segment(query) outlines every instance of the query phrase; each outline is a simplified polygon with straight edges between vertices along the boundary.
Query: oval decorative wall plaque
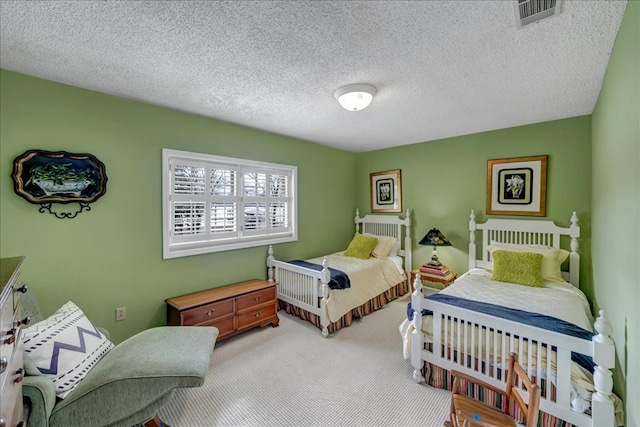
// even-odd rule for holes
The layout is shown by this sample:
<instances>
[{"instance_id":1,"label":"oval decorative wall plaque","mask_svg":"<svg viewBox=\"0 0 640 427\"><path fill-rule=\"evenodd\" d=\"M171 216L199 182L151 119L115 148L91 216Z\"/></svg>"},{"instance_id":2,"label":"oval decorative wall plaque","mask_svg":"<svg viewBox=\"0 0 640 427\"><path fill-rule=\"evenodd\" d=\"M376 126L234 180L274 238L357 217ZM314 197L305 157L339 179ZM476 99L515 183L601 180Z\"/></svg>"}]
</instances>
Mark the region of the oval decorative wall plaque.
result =
<instances>
[{"instance_id":1,"label":"oval decorative wall plaque","mask_svg":"<svg viewBox=\"0 0 640 427\"><path fill-rule=\"evenodd\" d=\"M14 159L14 166L12 176L16 193L31 203L41 205L40 212L48 211L60 218L72 218L84 210L90 210L88 204L94 202L106 193L106 186L107 178L104 164L93 155L85 153L71 153L64 151L55 152L40 150L29 150ZM51 203L66 203L78 202L81 207L77 213L64 213L60 214L51 212Z\"/></svg>"}]
</instances>

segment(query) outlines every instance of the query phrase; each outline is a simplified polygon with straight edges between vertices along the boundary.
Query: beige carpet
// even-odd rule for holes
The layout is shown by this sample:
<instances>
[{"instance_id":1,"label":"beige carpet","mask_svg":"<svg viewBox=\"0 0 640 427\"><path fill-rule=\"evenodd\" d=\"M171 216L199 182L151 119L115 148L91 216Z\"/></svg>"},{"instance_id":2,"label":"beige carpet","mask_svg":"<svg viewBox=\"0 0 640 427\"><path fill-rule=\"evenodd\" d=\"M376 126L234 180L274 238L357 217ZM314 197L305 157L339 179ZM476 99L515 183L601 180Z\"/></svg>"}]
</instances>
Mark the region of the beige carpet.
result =
<instances>
[{"instance_id":1,"label":"beige carpet","mask_svg":"<svg viewBox=\"0 0 640 427\"><path fill-rule=\"evenodd\" d=\"M402 347L398 327L406 315L406 306L410 296L406 295L327 338L323 338L319 329L280 310L280 326L255 329L217 344L204 387L178 390L171 402L160 411L161 418L172 427L251 426L422 426L442 426L450 404L450 393L413 382L410 361L402 358Z\"/></svg>"}]
</instances>

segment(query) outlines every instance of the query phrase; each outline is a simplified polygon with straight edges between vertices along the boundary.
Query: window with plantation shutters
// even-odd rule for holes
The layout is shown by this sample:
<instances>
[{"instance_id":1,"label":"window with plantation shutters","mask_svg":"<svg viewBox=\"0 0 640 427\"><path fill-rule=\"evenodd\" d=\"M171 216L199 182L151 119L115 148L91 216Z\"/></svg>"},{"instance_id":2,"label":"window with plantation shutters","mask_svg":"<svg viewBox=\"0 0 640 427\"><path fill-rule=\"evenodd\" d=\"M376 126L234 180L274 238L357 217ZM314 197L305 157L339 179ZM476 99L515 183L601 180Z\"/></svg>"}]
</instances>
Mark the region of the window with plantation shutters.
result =
<instances>
[{"instance_id":1,"label":"window with plantation shutters","mask_svg":"<svg viewBox=\"0 0 640 427\"><path fill-rule=\"evenodd\" d=\"M173 150L163 149L163 258L170 258L258 246L297 240L296 195L297 167Z\"/></svg>"}]
</instances>

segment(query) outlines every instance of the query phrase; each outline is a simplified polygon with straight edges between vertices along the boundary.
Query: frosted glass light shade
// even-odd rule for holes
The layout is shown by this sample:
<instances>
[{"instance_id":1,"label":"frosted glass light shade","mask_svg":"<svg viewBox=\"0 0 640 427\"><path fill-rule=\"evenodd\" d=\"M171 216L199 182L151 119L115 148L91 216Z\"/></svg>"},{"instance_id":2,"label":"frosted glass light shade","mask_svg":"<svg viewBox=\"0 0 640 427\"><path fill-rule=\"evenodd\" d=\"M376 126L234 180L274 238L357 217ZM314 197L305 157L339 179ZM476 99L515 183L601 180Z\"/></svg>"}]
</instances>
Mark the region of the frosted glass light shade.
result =
<instances>
[{"instance_id":1,"label":"frosted glass light shade","mask_svg":"<svg viewBox=\"0 0 640 427\"><path fill-rule=\"evenodd\" d=\"M359 111L367 107L371 102L377 91L375 87L367 84L351 84L340 88L333 94L343 108L349 111Z\"/></svg>"}]
</instances>

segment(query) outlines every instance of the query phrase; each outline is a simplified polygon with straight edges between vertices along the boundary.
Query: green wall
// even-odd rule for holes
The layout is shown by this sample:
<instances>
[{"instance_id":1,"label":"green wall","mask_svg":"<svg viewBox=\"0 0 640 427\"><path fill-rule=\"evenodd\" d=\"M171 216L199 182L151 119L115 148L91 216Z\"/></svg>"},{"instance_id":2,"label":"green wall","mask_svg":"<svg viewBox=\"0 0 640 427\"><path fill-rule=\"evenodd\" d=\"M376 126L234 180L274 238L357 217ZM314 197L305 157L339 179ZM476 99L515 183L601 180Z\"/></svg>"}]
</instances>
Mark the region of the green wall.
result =
<instances>
[{"instance_id":1,"label":"green wall","mask_svg":"<svg viewBox=\"0 0 640 427\"><path fill-rule=\"evenodd\" d=\"M626 426L640 426L640 409L637 404L640 400L640 319L638 307L640 299L640 81L640 2L629 1L610 60L598 101L592 117L593 184L592 188L593 238L593 272L595 287L594 301L597 308L606 310L613 325L612 338L616 344L617 366L614 372L615 390L626 401Z\"/></svg>"},{"instance_id":2,"label":"green wall","mask_svg":"<svg viewBox=\"0 0 640 427\"><path fill-rule=\"evenodd\" d=\"M0 76L0 257L25 255L23 279L34 291L45 314L49 315L69 299L82 308L94 322L109 329L116 342L148 327L165 324L165 298L256 277L266 278L266 246L169 260L162 260L161 148L169 148L294 165L298 167L299 242L277 245L274 250L279 258L309 257L346 248L353 233L352 219L356 210L355 189L356 155L294 139L60 84L2 70ZM107 194L74 219L56 219L53 215L38 213L38 208L15 194L11 177L13 159L28 149L92 153L105 164L108 177ZM115 307L127 306L127 320L115 323ZM72 209L56 204L54 210Z\"/></svg>"},{"instance_id":3,"label":"green wall","mask_svg":"<svg viewBox=\"0 0 640 427\"><path fill-rule=\"evenodd\" d=\"M581 267L581 289L588 295L593 294L590 271L591 197L591 119L589 115L576 118L547 122L364 153L358 157L358 206L368 206L369 173L391 169L402 169L403 209L411 209L414 227L413 234L414 251L413 264L416 268L429 259L432 248L416 244L430 228L438 227L454 246L440 248L437 253L443 263L459 273L467 271L469 237L468 224L470 211L474 209L479 222L485 218L486 196L487 160L548 154L546 219L551 219L561 226L569 226L572 212L577 211L582 234L580 239Z\"/></svg>"}]
</instances>

